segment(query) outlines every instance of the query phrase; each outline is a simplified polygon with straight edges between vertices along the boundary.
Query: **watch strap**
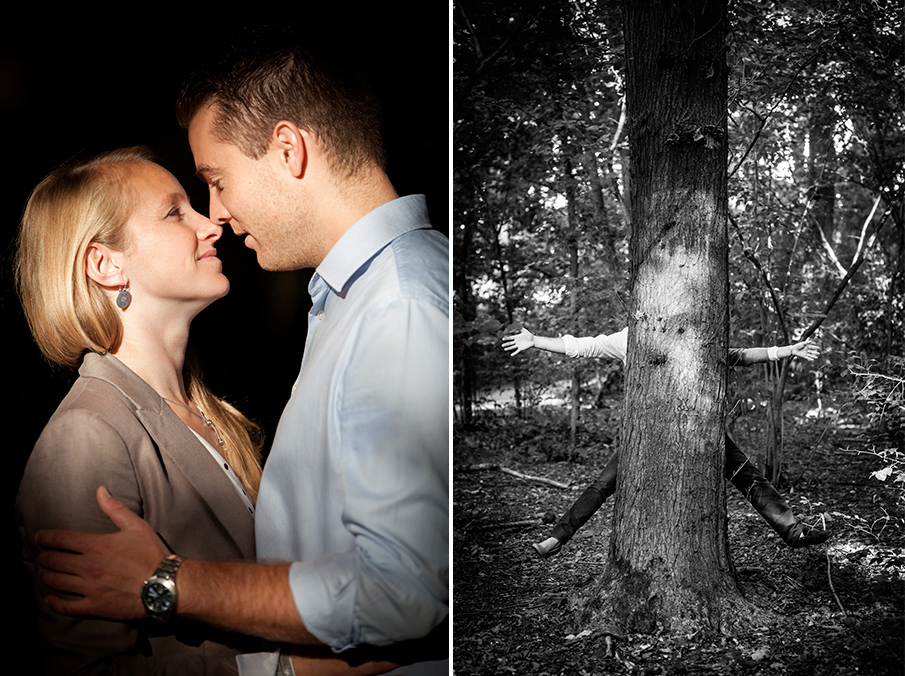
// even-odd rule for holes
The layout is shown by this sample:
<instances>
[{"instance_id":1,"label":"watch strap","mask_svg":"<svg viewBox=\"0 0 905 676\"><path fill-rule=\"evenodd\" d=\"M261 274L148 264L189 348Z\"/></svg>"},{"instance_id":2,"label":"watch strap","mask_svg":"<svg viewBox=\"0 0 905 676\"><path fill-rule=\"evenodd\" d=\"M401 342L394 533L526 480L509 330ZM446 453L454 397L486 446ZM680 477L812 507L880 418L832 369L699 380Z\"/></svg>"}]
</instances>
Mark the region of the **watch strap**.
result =
<instances>
[{"instance_id":1,"label":"watch strap","mask_svg":"<svg viewBox=\"0 0 905 676\"><path fill-rule=\"evenodd\" d=\"M173 554L166 557L162 560L154 574L155 577L164 577L171 580L175 578L175 575L178 569L185 560L183 557Z\"/></svg>"},{"instance_id":2,"label":"watch strap","mask_svg":"<svg viewBox=\"0 0 905 676\"><path fill-rule=\"evenodd\" d=\"M290 655L285 653L281 653L278 660L277 669L275 676L295 676L295 672L292 663Z\"/></svg>"}]
</instances>

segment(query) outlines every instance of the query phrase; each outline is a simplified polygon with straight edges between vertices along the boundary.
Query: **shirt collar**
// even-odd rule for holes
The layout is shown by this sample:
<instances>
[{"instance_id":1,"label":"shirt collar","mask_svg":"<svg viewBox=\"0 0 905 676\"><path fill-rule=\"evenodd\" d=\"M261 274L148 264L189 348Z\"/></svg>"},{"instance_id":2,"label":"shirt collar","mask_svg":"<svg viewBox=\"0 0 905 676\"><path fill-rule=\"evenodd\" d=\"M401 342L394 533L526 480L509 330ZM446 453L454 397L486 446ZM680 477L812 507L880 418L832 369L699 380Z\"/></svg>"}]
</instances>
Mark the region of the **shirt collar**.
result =
<instances>
[{"instance_id":1,"label":"shirt collar","mask_svg":"<svg viewBox=\"0 0 905 676\"><path fill-rule=\"evenodd\" d=\"M313 291L317 285L317 279L322 279L337 293L341 293L349 281L360 268L396 238L410 230L431 228L427 212L426 199L423 195L411 195L393 200L371 211L349 228L331 249L318 267L309 285L309 291Z\"/></svg>"}]
</instances>

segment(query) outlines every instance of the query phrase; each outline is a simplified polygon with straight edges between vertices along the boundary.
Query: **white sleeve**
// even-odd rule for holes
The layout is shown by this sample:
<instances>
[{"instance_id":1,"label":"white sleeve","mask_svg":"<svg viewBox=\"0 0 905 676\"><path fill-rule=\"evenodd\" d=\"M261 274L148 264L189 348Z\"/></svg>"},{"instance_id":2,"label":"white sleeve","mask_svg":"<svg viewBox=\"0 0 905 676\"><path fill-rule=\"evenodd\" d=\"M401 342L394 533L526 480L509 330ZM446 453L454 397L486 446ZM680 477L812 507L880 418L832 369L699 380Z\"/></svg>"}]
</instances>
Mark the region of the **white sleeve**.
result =
<instances>
[{"instance_id":1,"label":"white sleeve","mask_svg":"<svg viewBox=\"0 0 905 676\"><path fill-rule=\"evenodd\" d=\"M593 337L584 337L576 338L570 335L563 335L563 339L566 355L573 358L580 357L610 358L624 361L627 350L627 327L619 332L612 334L603 334Z\"/></svg>"}]
</instances>

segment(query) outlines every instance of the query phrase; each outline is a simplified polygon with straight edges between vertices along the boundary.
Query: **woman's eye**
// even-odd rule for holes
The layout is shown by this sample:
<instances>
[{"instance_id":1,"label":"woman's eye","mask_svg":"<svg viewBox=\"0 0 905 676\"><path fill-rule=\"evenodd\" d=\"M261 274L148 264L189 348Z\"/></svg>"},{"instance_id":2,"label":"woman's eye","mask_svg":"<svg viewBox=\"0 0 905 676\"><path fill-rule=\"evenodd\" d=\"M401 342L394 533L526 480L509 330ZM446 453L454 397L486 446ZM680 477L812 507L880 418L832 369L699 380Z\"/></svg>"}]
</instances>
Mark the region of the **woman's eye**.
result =
<instances>
[{"instance_id":1,"label":"woman's eye","mask_svg":"<svg viewBox=\"0 0 905 676\"><path fill-rule=\"evenodd\" d=\"M210 187L215 190L219 193L222 189L221 184L219 178L218 180L214 180L210 182Z\"/></svg>"},{"instance_id":2,"label":"woman's eye","mask_svg":"<svg viewBox=\"0 0 905 676\"><path fill-rule=\"evenodd\" d=\"M175 217L182 218L183 215L179 207L173 207L167 215L168 219L169 218Z\"/></svg>"}]
</instances>

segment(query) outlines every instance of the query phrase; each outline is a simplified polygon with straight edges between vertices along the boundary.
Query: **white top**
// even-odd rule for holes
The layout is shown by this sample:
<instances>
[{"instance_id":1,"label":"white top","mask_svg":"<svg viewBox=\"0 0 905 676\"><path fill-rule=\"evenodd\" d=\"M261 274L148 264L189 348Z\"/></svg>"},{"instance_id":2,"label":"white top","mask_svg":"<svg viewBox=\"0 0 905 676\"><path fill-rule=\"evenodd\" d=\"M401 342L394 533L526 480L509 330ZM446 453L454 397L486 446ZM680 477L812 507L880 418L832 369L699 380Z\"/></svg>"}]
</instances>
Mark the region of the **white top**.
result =
<instances>
[{"instance_id":1,"label":"white top","mask_svg":"<svg viewBox=\"0 0 905 676\"><path fill-rule=\"evenodd\" d=\"M254 506L241 483L238 477L220 453L206 440L193 429L189 428L214 458L225 473L236 490L251 515L255 516L255 510Z\"/></svg>"}]
</instances>

